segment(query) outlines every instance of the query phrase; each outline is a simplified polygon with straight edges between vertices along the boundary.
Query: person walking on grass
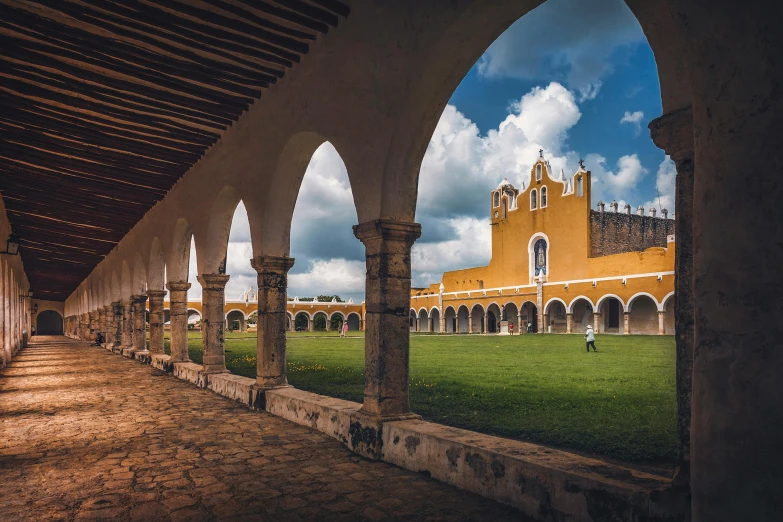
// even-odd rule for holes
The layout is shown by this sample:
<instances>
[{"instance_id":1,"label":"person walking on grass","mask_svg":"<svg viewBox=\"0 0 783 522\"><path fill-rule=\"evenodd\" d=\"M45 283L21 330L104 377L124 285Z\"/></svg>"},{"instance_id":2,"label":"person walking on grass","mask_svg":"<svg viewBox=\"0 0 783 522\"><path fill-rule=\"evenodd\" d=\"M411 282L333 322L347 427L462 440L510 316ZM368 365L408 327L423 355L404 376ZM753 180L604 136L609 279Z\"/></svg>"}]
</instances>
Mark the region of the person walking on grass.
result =
<instances>
[{"instance_id":1,"label":"person walking on grass","mask_svg":"<svg viewBox=\"0 0 783 522\"><path fill-rule=\"evenodd\" d=\"M588 325L585 336L586 344L586 349L589 354L591 345L594 352L598 352L595 345L595 337L594 332L592 326Z\"/></svg>"}]
</instances>

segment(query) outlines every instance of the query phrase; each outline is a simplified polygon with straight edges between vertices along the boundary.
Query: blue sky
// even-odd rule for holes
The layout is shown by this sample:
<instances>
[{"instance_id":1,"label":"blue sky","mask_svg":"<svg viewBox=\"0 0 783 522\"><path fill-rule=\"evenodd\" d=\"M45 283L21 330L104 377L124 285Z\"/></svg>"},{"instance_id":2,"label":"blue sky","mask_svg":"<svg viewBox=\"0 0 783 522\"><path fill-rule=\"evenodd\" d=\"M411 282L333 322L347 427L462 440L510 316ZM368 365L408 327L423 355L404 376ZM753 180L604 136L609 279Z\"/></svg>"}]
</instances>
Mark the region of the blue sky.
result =
<instances>
[{"instance_id":1,"label":"blue sky","mask_svg":"<svg viewBox=\"0 0 783 522\"><path fill-rule=\"evenodd\" d=\"M525 181L541 147L557 173L573 174L581 157L593 175L593 205L600 199L637 205L663 207L674 213L674 164L650 141L647 123L662 113L655 60L638 23L622 0L549 0L508 28L488 49L459 85L442 115L421 165L416 220L422 224L422 235L412 252L413 286L438 282L444 271L487 264L490 256L489 192L505 177L518 186ZM350 229L357 219L345 166L335 149L328 142L315 152L304 178L292 223L291 254L297 261L289 276L289 295L308 296L334 293L361 301L364 287L364 250ZM229 241L227 272L232 276L226 290L228 299L236 299L243 290L255 286L255 274L248 262L252 256L246 213L241 203L236 212ZM193 259L191 263L191 299L200 296Z\"/></svg>"}]
</instances>

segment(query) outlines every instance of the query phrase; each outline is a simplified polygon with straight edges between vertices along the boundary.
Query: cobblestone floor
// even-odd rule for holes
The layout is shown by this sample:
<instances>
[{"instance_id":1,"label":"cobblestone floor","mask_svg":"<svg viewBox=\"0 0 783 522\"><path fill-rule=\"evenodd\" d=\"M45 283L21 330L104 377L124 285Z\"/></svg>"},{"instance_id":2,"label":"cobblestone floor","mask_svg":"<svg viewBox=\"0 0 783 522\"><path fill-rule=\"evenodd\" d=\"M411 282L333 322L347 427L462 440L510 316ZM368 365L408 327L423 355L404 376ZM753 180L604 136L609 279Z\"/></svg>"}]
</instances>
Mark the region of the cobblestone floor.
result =
<instances>
[{"instance_id":1,"label":"cobblestone floor","mask_svg":"<svg viewBox=\"0 0 783 522\"><path fill-rule=\"evenodd\" d=\"M146 366L98 348L56 337L38 337L0 373L0 520L84 520L91 519L196 521L203 520L522 520L515 510L411 472L355 456L340 443L320 433L262 412L253 412L236 403Z\"/></svg>"}]
</instances>

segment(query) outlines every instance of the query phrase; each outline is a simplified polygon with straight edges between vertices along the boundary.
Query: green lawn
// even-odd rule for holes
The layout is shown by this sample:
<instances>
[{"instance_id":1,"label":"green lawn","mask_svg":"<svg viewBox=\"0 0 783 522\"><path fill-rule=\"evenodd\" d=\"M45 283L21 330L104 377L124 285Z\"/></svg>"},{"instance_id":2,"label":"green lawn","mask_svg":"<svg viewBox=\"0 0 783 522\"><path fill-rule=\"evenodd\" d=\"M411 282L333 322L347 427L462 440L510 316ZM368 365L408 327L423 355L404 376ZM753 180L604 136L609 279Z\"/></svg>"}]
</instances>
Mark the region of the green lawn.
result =
<instances>
[{"instance_id":1,"label":"green lawn","mask_svg":"<svg viewBox=\"0 0 783 522\"><path fill-rule=\"evenodd\" d=\"M669 336L597 336L598 353L585 353L582 335L536 335L511 337L464 335L414 335L411 339L411 404L414 411L429 420L466 429L590 453L631 462L669 465L676 457L675 357L674 338ZM302 332L288 335L288 377L291 384L301 389L360 402L363 388L363 338L340 339L335 332L314 337ZM227 366L235 373L255 377L255 334L227 334L226 347ZM201 363L200 332L191 332L190 358Z\"/></svg>"}]
</instances>

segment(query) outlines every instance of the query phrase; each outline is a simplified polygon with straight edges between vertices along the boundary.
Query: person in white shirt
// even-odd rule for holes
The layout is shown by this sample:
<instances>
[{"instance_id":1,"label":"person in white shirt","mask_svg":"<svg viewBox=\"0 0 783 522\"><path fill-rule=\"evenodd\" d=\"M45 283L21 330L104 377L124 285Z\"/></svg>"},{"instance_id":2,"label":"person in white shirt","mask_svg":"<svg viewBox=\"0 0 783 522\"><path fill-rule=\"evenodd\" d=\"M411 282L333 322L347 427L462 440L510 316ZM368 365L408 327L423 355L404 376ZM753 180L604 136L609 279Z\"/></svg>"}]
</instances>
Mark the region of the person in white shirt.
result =
<instances>
[{"instance_id":1,"label":"person in white shirt","mask_svg":"<svg viewBox=\"0 0 783 522\"><path fill-rule=\"evenodd\" d=\"M589 353L591 345L594 352L598 352L595 345L595 339L594 332L592 326L588 326L585 334L586 346L587 352Z\"/></svg>"}]
</instances>

